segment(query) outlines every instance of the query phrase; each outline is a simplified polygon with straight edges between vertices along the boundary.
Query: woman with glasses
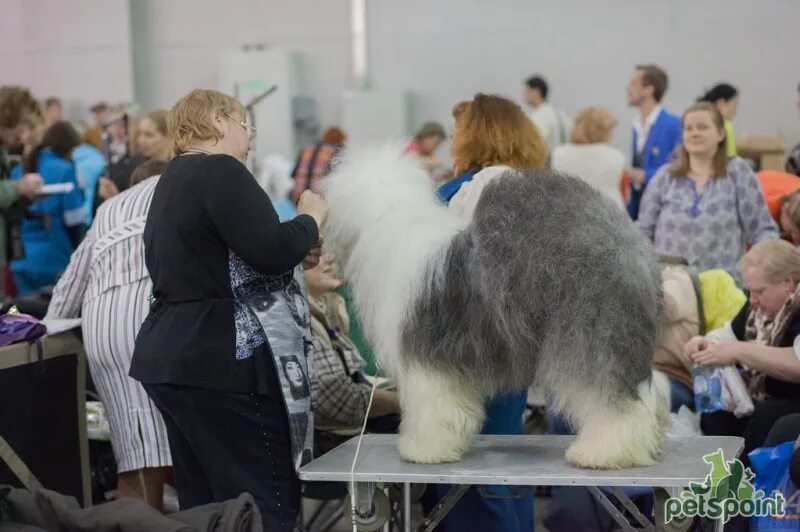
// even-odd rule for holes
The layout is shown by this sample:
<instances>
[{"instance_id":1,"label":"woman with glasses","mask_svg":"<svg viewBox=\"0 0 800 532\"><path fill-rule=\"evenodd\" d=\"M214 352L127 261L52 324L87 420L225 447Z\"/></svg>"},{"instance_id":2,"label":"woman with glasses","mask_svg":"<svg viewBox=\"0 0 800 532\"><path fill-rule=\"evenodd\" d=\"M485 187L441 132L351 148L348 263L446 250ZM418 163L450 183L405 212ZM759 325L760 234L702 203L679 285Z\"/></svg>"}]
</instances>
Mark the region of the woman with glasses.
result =
<instances>
[{"instance_id":1,"label":"woman with glasses","mask_svg":"<svg viewBox=\"0 0 800 532\"><path fill-rule=\"evenodd\" d=\"M145 261L153 283L151 310L137 338L129 375L140 381L164 417L172 455L179 501L182 509L236 497L244 491L253 495L269 530L294 530L301 498L295 468L309 460L313 425L310 407L311 384L306 361L310 344L307 307L301 265L316 265L320 256L319 228L327 213L322 198L309 191L300 198L297 218L281 224L267 195L244 165L252 135L243 106L230 96L211 90L195 90L174 104L168 118L170 136L176 157L171 161L155 189L144 232Z\"/></svg>"}]
</instances>

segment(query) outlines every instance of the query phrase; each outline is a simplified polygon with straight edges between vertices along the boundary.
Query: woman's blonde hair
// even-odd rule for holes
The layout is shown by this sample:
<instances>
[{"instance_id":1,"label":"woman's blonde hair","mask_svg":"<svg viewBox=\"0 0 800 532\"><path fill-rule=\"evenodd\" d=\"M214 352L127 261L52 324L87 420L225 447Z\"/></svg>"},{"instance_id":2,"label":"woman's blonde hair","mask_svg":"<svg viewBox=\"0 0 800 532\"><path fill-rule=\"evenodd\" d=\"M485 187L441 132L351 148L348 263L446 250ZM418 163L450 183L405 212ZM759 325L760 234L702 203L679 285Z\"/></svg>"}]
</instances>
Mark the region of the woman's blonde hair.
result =
<instances>
[{"instance_id":1,"label":"woman's blonde hair","mask_svg":"<svg viewBox=\"0 0 800 532\"><path fill-rule=\"evenodd\" d=\"M168 135L168 111L162 109L158 109L152 111L146 115L145 119L146 118L153 122L158 132L163 135Z\"/></svg>"},{"instance_id":2,"label":"woman's blonde hair","mask_svg":"<svg viewBox=\"0 0 800 532\"><path fill-rule=\"evenodd\" d=\"M239 115L245 118L245 109L235 98L215 90L195 89L176 103L169 112L167 118L167 126L169 135L175 155L179 155L192 145L200 141L213 140L218 141L223 137L212 121L218 116L230 116Z\"/></svg>"},{"instance_id":3,"label":"woman's blonde hair","mask_svg":"<svg viewBox=\"0 0 800 532\"><path fill-rule=\"evenodd\" d=\"M589 107L579 112L575 120L574 127L572 131L570 141L575 144L583 144L604 143L609 141L612 132L617 123L616 119L612 113L604 108L596 107Z\"/></svg>"},{"instance_id":4,"label":"woman's blonde hair","mask_svg":"<svg viewBox=\"0 0 800 532\"><path fill-rule=\"evenodd\" d=\"M724 124L724 118L715 104L703 101L690 106L684 113L682 117L682 129L685 124L686 119L689 114L693 112L703 111L708 112L711 116L714 124L723 135L721 140L713 157L713 178L720 178L726 176L728 159L726 144L726 134ZM682 141L677 150L677 159L673 165L671 171L672 175L676 177L683 177L687 176L690 170L690 166L689 155Z\"/></svg>"},{"instance_id":5,"label":"woman's blonde hair","mask_svg":"<svg viewBox=\"0 0 800 532\"><path fill-rule=\"evenodd\" d=\"M754 245L740 260L737 266L741 272L750 267L760 267L763 278L769 283L774 284L790 279L797 283L800 282L800 251L795 246L784 240L775 239L761 242Z\"/></svg>"},{"instance_id":6,"label":"woman's blonde hair","mask_svg":"<svg viewBox=\"0 0 800 532\"><path fill-rule=\"evenodd\" d=\"M478 93L471 101L464 101L456 104L452 111L455 123L451 150L457 172L495 165L504 165L517 169L541 167L545 163L546 153L546 144L536 128L518 105L507 99L497 96Z\"/></svg>"}]
</instances>

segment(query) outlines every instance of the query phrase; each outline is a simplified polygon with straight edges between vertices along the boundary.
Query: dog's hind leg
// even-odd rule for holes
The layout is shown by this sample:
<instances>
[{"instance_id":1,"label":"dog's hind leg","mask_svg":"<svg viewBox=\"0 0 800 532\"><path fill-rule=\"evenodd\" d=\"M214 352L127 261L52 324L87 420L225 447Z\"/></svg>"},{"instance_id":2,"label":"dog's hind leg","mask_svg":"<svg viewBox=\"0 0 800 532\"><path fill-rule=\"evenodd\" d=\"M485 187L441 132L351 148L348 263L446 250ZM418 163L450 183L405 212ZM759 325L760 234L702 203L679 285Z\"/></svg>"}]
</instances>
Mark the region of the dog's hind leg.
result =
<instances>
[{"instance_id":1,"label":"dog's hind leg","mask_svg":"<svg viewBox=\"0 0 800 532\"><path fill-rule=\"evenodd\" d=\"M572 466L595 469L615 469L651 465L657 460L661 452L666 428L669 421L669 386L664 375L655 373L652 380L645 380L638 385L636 397L623 397L605 392L596 388L575 389L570 394L566 389L556 395L560 409L569 416L578 430L577 440L567 449L566 458Z\"/></svg>"},{"instance_id":2,"label":"dog's hind leg","mask_svg":"<svg viewBox=\"0 0 800 532\"><path fill-rule=\"evenodd\" d=\"M399 372L398 381L402 413L398 449L402 458L411 462L432 464L459 461L468 449L475 435L480 431L485 416L484 397L477 386L462 384L457 378L448 376L435 371L416 366Z\"/></svg>"}]
</instances>

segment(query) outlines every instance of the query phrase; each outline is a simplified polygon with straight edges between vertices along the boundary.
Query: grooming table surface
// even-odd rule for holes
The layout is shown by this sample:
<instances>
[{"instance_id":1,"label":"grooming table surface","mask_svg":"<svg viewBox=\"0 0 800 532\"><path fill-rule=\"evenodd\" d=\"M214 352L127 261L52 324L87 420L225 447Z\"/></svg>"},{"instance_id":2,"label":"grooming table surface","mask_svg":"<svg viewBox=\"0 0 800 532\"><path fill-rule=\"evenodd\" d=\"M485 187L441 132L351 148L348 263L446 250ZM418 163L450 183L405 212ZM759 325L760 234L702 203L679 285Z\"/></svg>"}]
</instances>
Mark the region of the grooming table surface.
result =
<instances>
[{"instance_id":1,"label":"grooming table surface","mask_svg":"<svg viewBox=\"0 0 800 532\"><path fill-rule=\"evenodd\" d=\"M726 461L738 456L743 446L743 439L736 437L720 437L702 436L668 439L661 461L652 466L609 471L577 469L566 463L563 455L575 436L526 435L514 436L477 436L466 456L458 463L431 465L414 464L402 460L396 450L397 435L364 435L355 470L355 482L478 484L500 484L524 486L636 486L686 488L690 482L701 481L709 474L710 465L703 461L702 456L722 448ZM300 469L299 478L308 481L351 481L350 472L358 438L353 438Z\"/></svg>"}]
</instances>

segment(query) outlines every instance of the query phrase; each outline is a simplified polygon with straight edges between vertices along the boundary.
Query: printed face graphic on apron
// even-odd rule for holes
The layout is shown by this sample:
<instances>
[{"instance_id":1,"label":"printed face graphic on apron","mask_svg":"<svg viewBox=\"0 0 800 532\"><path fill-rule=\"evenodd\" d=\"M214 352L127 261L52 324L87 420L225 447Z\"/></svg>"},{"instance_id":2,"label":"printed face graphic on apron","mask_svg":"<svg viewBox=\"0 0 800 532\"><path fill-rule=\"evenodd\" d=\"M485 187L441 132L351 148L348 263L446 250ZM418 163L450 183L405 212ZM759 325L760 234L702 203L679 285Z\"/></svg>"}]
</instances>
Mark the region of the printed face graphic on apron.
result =
<instances>
[{"instance_id":1,"label":"printed face graphic on apron","mask_svg":"<svg viewBox=\"0 0 800 532\"><path fill-rule=\"evenodd\" d=\"M281 357L281 361L286 379L290 386L290 391L293 399L303 399L308 397L309 393L308 387L304 373L297 357L291 356L289 357Z\"/></svg>"},{"instance_id":2,"label":"printed face graphic on apron","mask_svg":"<svg viewBox=\"0 0 800 532\"><path fill-rule=\"evenodd\" d=\"M289 421L294 464L297 469L311 459L313 444L313 418L311 400L311 389L314 382L307 359L312 344L309 326L309 310L306 298L303 271L301 266L278 276L265 276L255 271L240 258L231 252L229 259L231 286L234 297L234 317L236 328L236 358L241 359L252 357L255 347L267 344L277 374Z\"/></svg>"}]
</instances>

